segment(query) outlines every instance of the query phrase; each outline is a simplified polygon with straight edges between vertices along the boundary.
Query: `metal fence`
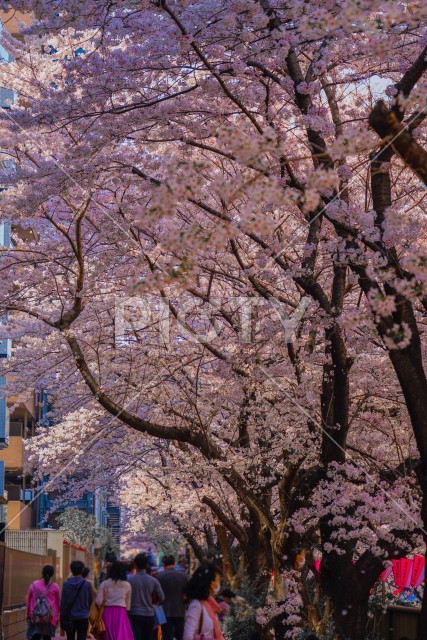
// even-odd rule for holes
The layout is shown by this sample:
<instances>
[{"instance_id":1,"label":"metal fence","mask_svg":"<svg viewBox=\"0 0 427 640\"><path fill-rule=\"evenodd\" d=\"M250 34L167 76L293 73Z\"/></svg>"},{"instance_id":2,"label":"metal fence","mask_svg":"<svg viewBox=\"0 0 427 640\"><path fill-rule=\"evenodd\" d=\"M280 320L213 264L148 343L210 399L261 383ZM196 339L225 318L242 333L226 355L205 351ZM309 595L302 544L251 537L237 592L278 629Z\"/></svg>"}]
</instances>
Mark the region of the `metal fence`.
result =
<instances>
[{"instance_id":1,"label":"metal fence","mask_svg":"<svg viewBox=\"0 0 427 640\"><path fill-rule=\"evenodd\" d=\"M45 555L49 546L48 543L49 530L36 530L35 531L29 530L25 531L11 530L7 529L5 533L5 540L7 547L40 555Z\"/></svg>"}]
</instances>

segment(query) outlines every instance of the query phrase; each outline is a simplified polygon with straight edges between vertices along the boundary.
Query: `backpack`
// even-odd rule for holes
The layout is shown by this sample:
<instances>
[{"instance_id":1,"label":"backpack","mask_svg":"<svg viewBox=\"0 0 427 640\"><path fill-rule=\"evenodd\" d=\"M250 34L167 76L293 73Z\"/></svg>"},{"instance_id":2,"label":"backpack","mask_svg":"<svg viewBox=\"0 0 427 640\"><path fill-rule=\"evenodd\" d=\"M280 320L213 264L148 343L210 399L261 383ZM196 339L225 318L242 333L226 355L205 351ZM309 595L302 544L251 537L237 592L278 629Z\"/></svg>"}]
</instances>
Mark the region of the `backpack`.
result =
<instances>
[{"instance_id":1,"label":"backpack","mask_svg":"<svg viewBox=\"0 0 427 640\"><path fill-rule=\"evenodd\" d=\"M36 593L37 598L35 604L32 614L31 621L37 625L50 624L53 616L52 608L46 597L53 583L50 583L43 594L39 591L33 582L33 587Z\"/></svg>"}]
</instances>

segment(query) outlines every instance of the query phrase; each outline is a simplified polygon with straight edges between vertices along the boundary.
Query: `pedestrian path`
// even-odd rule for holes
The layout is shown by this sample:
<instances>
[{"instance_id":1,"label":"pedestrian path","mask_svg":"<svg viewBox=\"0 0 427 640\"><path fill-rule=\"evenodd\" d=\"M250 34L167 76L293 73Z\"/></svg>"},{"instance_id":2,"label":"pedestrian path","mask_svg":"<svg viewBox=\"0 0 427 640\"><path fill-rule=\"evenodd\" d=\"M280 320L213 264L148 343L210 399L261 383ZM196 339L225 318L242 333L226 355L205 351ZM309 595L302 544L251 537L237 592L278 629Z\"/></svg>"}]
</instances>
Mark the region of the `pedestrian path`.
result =
<instances>
[{"instance_id":1,"label":"pedestrian path","mask_svg":"<svg viewBox=\"0 0 427 640\"><path fill-rule=\"evenodd\" d=\"M55 636L52 640L66 640L66 636L65 635L63 636L60 635L60 631L58 629ZM89 635L87 639L88 640L95 640L95 638L91 635Z\"/></svg>"}]
</instances>

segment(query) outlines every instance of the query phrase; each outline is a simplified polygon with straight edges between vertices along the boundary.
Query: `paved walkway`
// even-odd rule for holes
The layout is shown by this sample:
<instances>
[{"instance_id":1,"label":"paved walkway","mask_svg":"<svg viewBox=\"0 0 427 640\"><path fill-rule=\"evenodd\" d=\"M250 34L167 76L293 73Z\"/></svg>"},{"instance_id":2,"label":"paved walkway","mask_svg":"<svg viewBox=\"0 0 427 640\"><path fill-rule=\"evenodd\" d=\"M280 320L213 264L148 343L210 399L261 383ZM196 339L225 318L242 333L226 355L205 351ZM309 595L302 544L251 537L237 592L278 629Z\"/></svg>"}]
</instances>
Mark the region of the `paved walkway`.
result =
<instances>
[{"instance_id":1,"label":"paved walkway","mask_svg":"<svg viewBox=\"0 0 427 640\"><path fill-rule=\"evenodd\" d=\"M57 634L54 638L53 640L65 640L66 636L65 635L63 636L60 635L60 631L58 630L57 629ZM93 636L91 635L89 635L88 638L88 640L95 640Z\"/></svg>"}]
</instances>

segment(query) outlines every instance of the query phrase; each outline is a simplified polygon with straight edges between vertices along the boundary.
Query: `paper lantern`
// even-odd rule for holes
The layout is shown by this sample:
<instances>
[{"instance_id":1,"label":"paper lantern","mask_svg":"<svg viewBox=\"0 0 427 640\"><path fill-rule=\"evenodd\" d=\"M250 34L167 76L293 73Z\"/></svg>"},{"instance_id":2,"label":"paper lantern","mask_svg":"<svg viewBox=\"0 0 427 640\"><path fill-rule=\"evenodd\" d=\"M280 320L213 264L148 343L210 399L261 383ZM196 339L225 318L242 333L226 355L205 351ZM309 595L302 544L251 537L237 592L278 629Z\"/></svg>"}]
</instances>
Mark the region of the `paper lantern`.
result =
<instances>
[{"instance_id":1,"label":"paper lantern","mask_svg":"<svg viewBox=\"0 0 427 640\"><path fill-rule=\"evenodd\" d=\"M418 588L424 580L425 576L425 557L415 554L413 560L413 566L411 580L411 585Z\"/></svg>"}]
</instances>

